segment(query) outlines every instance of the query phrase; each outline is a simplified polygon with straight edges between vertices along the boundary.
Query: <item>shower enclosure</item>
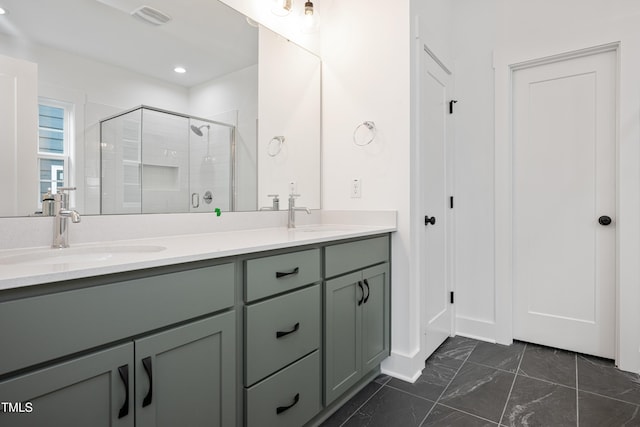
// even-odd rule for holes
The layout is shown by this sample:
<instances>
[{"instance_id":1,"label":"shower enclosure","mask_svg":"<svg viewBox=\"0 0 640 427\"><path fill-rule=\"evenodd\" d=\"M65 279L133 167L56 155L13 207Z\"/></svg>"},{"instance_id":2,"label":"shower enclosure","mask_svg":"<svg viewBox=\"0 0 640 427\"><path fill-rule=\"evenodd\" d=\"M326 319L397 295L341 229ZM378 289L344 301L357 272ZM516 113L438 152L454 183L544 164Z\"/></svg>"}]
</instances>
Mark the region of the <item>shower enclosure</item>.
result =
<instances>
[{"instance_id":1,"label":"shower enclosure","mask_svg":"<svg viewBox=\"0 0 640 427\"><path fill-rule=\"evenodd\" d=\"M234 210L235 190L234 180L235 148L235 126L145 106L140 106L100 121L101 143L101 214L204 212L213 212L216 208L226 211Z\"/></svg>"}]
</instances>

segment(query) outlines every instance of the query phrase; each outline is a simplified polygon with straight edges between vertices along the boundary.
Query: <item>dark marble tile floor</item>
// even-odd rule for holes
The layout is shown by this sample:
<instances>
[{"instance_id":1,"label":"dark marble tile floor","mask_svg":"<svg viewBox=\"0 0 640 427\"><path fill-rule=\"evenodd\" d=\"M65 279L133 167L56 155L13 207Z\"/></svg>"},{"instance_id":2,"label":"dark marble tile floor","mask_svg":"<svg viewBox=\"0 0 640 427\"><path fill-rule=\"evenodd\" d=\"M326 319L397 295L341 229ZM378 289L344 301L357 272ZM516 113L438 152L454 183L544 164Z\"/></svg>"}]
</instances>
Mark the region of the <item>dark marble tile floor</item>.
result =
<instances>
[{"instance_id":1,"label":"dark marble tile floor","mask_svg":"<svg viewBox=\"0 0 640 427\"><path fill-rule=\"evenodd\" d=\"M369 384L323 423L321 427L371 427L375 426L388 427L510 427L515 426L538 427L640 427L640 376L618 370L612 361L528 343L517 342L510 346L491 344L463 337L454 337L446 340L426 362L421 376L412 384L382 375Z\"/></svg>"}]
</instances>

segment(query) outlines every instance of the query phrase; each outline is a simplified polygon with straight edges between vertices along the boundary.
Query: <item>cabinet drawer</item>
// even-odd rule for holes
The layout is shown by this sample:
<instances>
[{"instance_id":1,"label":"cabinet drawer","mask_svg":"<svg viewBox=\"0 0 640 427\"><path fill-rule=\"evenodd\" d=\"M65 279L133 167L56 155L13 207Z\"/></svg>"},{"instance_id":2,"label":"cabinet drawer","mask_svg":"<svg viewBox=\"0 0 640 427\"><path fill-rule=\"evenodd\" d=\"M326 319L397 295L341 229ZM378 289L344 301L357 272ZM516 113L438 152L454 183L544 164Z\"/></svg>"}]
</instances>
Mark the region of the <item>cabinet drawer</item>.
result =
<instances>
[{"instance_id":1,"label":"cabinet drawer","mask_svg":"<svg viewBox=\"0 0 640 427\"><path fill-rule=\"evenodd\" d=\"M354 271L372 265L383 262L388 261L389 257L389 237L385 235L381 237L327 246L325 249L325 278L336 276L347 272Z\"/></svg>"},{"instance_id":2,"label":"cabinet drawer","mask_svg":"<svg viewBox=\"0 0 640 427\"><path fill-rule=\"evenodd\" d=\"M248 427L276 426L281 427L298 427L303 425L320 411L320 369L319 352L316 351L310 355L250 388L245 390L246 404L246 418Z\"/></svg>"},{"instance_id":3,"label":"cabinet drawer","mask_svg":"<svg viewBox=\"0 0 640 427\"><path fill-rule=\"evenodd\" d=\"M246 301L251 301L297 288L318 281L320 277L320 249L312 249L303 251L248 260L245 264L245 293Z\"/></svg>"},{"instance_id":4,"label":"cabinet drawer","mask_svg":"<svg viewBox=\"0 0 640 427\"><path fill-rule=\"evenodd\" d=\"M11 327L0 328L0 341L3 347L0 362L0 375L8 372L122 339L226 308L234 305L234 263L220 265L124 281L103 285L0 303L0 325L11 325Z\"/></svg>"},{"instance_id":5,"label":"cabinet drawer","mask_svg":"<svg viewBox=\"0 0 640 427\"><path fill-rule=\"evenodd\" d=\"M320 284L311 287L245 307L246 344L245 384L250 385L318 348L320 343Z\"/></svg>"}]
</instances>

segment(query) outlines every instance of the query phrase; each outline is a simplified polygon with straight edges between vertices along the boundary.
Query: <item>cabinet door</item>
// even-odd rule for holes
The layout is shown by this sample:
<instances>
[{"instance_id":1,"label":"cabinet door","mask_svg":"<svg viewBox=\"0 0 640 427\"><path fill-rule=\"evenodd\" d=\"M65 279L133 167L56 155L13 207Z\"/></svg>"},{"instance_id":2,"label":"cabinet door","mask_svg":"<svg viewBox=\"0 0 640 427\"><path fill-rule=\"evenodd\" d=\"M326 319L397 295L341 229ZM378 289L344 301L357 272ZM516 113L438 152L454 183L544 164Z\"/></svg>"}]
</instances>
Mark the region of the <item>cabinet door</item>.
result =
<instances>
[{"instance_id":1,"label":"cabinet door","mask_svg":"<svg viewBox=\"0 0 640 427\"><path fill-rule=\"evenodd\" d=\"M235 325L235 312L231 311L214 317L191 323L135 341L136 399L136 427L155 426L188 426L192 427L205 426L235 426L236 404Z\"/></svg>"},{"instance_id":2,"label":"cabinet door","mask_svg":"<svg viewBox=\"0 0 640 427\"><path fill-rule=\"evenodd\" d=\"M363 280L365 291L365 296L362 306L362 369L363 375L378 366L382 360L389 355L389 317L390 313L389 306L389 267L387 263L367 269L363 271Z\"/></svg>"},{"instance_id":3,"label":"cabinet door","mask_svg":"<svg viewBox=\"0 0 640 427\"><path fill-rule=\"evenodd\" d=\"M358 381L361 377L361 311L358 302L363 300L363 294L361 284L362 275L360 271L330 280L325 283L325 360L325 405L328 404Z\"/></svg>"},{"instance_id":4,"label":"cabinet door","mask_svg":"<svg viewBox=\"0 0 640 427\"><path fill-rule=\"evenodd\" d=\"M133 344L129 343L75 359L11 379L0 382L0 401L16 403L23 402L22 409L26 410L28 402L32 408L31 412L15 413L7 413L0 410L0 425L18 427L63 426L124 427L134 427L133 400Z\"/></svg>"}]
</instances>

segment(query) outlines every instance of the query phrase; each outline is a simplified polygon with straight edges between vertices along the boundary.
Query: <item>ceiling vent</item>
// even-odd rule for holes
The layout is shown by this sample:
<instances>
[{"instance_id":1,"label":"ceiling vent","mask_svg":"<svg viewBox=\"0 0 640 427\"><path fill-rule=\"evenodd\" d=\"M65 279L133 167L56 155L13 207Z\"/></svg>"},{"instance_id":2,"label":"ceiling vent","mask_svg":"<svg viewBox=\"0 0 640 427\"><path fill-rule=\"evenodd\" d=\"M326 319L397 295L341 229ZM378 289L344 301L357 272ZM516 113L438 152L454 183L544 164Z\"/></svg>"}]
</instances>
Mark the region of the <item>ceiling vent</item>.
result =
<instances>
[{"instance_id":1,"label":"ceiling vent","mask_svg":"<svg viewBox=\"0 0 640 427\"><path fill-rule=\"evenodd\" d=\"M152 25L157 26L165 24L173 19L168 15L164 13L157 9L153 8L149 6L142 6L132 11L131 15L147 23Z\"/></svg>"}]
</instances>

